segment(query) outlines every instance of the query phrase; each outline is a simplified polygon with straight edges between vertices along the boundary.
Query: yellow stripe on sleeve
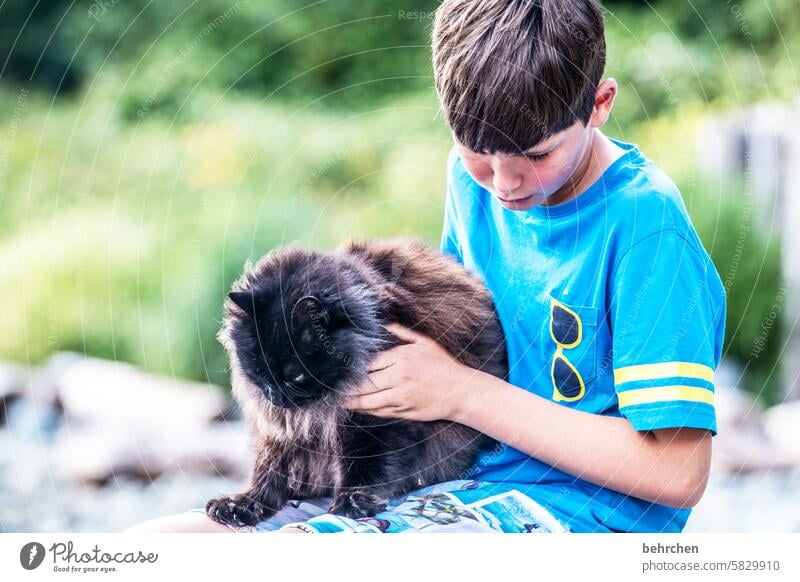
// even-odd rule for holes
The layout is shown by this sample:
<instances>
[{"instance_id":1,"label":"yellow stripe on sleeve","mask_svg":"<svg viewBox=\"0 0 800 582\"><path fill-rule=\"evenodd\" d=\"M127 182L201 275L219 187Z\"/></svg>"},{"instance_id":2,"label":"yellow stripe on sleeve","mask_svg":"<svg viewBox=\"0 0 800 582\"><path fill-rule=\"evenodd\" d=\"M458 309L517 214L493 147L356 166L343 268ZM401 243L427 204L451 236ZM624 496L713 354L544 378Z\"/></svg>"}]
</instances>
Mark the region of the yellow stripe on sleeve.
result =
<instances>
[{"instance_id":1,"label":"yellow stripe on sleeve","mask_svg":"<svg viewBox=\"0 0 800 582\"><path fill-rule=\"evenodd\" d=\"M614 379L616 384L639 380L646 380L673 377L682 377L699 379L708 381L713 383L714 375L714 370L706 365L687 362L666 362L664 363L637 365L620 368L614 370Z\"/></svg>"},{"instance_id":2,"label":"yellow stripe on sleeve","mask_svg":"<svg viewBox=\"0 0 800 582\"><path fill-rule=\"evenodd\" d=\"M641 404L675 401L679 400L706 403L713 406L713 392L707 389L689 386L676 385L668 386L637 389L620 392L618 393L619 407L631 406Z\"/></svg>"}]
</instances>

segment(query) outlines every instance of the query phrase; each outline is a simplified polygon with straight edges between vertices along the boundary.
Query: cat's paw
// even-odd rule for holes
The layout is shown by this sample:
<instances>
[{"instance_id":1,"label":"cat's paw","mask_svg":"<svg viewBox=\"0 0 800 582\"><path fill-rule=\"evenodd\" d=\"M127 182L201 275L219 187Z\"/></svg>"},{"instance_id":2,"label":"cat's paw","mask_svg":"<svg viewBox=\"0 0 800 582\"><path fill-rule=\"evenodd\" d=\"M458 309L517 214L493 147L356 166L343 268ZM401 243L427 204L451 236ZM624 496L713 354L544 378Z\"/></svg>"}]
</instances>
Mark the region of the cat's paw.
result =
<instances>
[{"instance_id":1,"label":"cat's paw","mask_svg":"<svg viewBox=\"0 0 800 582\"><path fill-rule=\"evenodd\" d=\"M238 494L230 497L226 496L210 500L206 505L205 510L207 515L216 522L225 525L236 527L252 526L268 517L270 512L267 508L250 497L243 494Z\"/></svg>"},{"instance_id":2,"label":"cat's paw","mask_svg":"<svg viewBox=\"0 0 800 582\"><path fill-rule=\"evenodd\" d=\"M330 509L330 513L354 519L374 516L386 508L386 500L375 495L361 491L345 491L336 496Z\"/></svg>"}]
</instances>

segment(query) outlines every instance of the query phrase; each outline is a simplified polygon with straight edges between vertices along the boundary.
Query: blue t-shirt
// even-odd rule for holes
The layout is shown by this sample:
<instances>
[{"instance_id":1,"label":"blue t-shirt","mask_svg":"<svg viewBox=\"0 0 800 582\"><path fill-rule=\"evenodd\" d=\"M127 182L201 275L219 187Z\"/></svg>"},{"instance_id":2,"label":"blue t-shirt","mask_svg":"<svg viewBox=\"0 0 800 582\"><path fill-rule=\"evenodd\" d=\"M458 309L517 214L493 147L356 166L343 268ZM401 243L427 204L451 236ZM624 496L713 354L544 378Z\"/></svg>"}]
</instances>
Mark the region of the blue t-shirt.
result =
<instances>
[{"instance_id":1,"label":"blue t-shirt","mask_svg":"<svg viewBox=\"0 0 800 582\"><path fill-rule=\"evenodd\" d=\"M612 140L626 152L608 167L600 179L577 197L562 204L519 211L507 210L468 174L454 148L448 158L448 185L441 247L484 281L492 294L506 336L511 384L580 411L626 418L637 431L684 427L707 429L716 435L713 376L721 355L724 332L725 296L723 286L691 223L677 187L635 145ZM519 489L542 504L574 531L681 532L691 510L674 508L635 498L569 475L514 448L500 443L482 454L470 472L473 479L498 483L498 489Z\"/></svg>"}]
</instances>

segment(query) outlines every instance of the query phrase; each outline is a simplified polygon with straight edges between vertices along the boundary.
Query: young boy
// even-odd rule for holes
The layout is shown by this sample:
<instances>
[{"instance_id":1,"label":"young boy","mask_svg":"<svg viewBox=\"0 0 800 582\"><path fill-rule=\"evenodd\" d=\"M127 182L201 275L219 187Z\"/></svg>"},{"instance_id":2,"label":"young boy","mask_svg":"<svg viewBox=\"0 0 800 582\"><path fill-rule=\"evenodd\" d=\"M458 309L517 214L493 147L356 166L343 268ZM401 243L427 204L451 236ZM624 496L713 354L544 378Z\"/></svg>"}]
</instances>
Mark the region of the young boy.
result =
<instances>
[{"instance_id":1,"label":"young boy","mask_svg":"<svg viewBox=\"0 0 800 582\"><path fill-rule=\"evenodd\" d=\"M396 502L376 518L354 521L325 514L325 502L296 504L256 529L291 531L469 531L679 532L705 489L709 471L711 438L716 432L712 377L721 353L725 314L724 289L690 222L677 188L633 145L609 139L600 132L612 109L618 86L613 79L602 80L605 60L604 19L597 0L445 0L437 12L433 36L433 58L437 92L456 143L448 159L448 184L442 248L483 279L491 291L507 338L510 372L508 383L458 363L431 339L395 325L392 330L412 343L383 352L371 364L370 383L352 397L351 407L380 416L421 420L448 419L473 427L498 441L459 481L435 485Z\"/></svg>"},{"instance_id":2,"label":"young boy","mask_svg":"<svg viewBox=\"0 0 800 582\"><path fill-rule=\"evenodd\" d=\"M602 80L605 61L604 27L600 4L594 0L445 0L438 10L433 35L435 86L456 143L448 160L448 186L442 248L482 278L492 292L506 334L511 371L508 383L458 365L429 339L405 333L417 343L386 352L375 360L372 393L356 397L354 406L374 414L419 419L448 418L470 426L508 445L482 455L470 478L497 484L496 491L515 489L540 503L572 531L680 532L704 490L709 473L711 436L716 434L712 376L721 356L726 301L721 281L692 226L676 186L632 145L609 139L600 132L612 109L618 86L613 79Z\"/></svg>"}]
</instances>

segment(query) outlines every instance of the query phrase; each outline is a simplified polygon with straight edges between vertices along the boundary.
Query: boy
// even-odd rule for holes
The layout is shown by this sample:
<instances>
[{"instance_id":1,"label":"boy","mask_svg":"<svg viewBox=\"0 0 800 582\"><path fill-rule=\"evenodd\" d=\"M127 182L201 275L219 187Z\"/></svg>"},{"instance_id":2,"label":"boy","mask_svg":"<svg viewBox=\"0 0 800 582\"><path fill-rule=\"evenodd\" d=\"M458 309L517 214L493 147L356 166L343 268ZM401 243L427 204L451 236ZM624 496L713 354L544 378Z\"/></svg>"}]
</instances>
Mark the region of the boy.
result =
<instances>
[{"instance_id":1,"label":"boy","mask_svg":"<svg viewBox=\"0 0 800 582\"><path fill-rule=\"evenodd\" d=\"M353 406L379 415L421 419L447 418L466 424L508 445L482 456L470 478L497 484L496 491L515 489L538 501L572 531L680 531L704 491L709 473L711 436L716 433L712 380L721 354L725 314L724 286L691 225L677 188L633 146L607 138L598 130L608 119L618 87L612 79L603 80L605 49L602 9L596 0L445 0L437 13L432 40L436 88L456 144L448 158L448 186L442 248L484 279L494 297L507 338L510 368L509 383L457 365L429 339L405 332L416 343L380 354L373 365L371 392L354 398Z\"/></svg>"},{"instance_id":2,"label":"boy","mask_svg":"<svg viewBox=\"0 0 800 582\"><path fill-rule=\"evenodd\" d=\"M716 432L712 376L721 355L725 310L724 287L693 229L676 187L632 145L609 139L600 132L612 109L617 88L613 79L601 80L605 61L604 19L597 0L445 0L437 13L432 39L436 88L456 143L448 159L448 182L442 248L483 279L491 291L507 338L510 372L508 383L458 363L431 339L397 325L390 328L411 343L381 353L371 364L370 383L352 396L351 407L379 416L424 420L449 419L473 427L498 441L460 481L435 485L390 505L388 512L358 522L325 514L326 503L294 505L256 529L291 531L368 531L439 530L679 532L705 489L709 471L711 438Z\"/></svg>"}]
</instances>

